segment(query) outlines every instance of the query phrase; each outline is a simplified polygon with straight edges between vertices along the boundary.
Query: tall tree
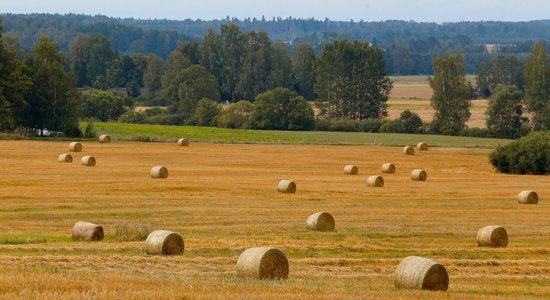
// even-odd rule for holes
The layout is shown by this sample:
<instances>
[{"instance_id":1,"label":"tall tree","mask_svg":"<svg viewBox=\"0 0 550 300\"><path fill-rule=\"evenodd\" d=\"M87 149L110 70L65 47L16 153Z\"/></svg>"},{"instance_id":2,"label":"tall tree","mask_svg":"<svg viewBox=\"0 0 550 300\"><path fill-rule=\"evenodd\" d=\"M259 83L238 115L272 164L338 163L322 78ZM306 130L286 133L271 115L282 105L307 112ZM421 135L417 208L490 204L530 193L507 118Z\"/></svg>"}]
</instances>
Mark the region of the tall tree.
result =
<instances>
[{"instance_id":1,"label":"tall tree","mask_svg":"<svg viewBox=\"0 0 550 300\"><path fill-rule=\"evenodd\" d=\"M487 117L486 122L487 127L494 136L505 138L517 138L528 132L524 126L524 124L529 120L525 117L523 117L523 105L522 100L523 96L520 90L514 85L498 85L492 98L490 99L488 108L486 112Z\"/></svg>"},{"instance_id":2,"label":"tall tree","mask_svg":"<svg viewBox=\"0 0 550 300\"><path fill-rule=\"evenodd\" d=\"M0 22L0 131L5 130L12 129L23 121L19 117L19 113L27 104L24 97L32 83L23 64L16 60L16 54L8 50L4 47L2 33L2 25Z\"/></svg>"},{"instance_id":3,"label":"tall tree","mask_svg":"<svg viewBox=\"0 0 550 300\"><path fill-rule=\"evenodd\" d=\"M294 89L301 95L307 99L311 101L314 97L314 91L315 75L314 71L315 53L313 48L308 43L303 43L297 47L295 54L293 58L293 63Z\"/></svg>"},{"instance_id":4,"label":"tall tree","mask_svg":"<svg viewBox=\"0 0 550 300\"><path fill-rule=\"evenodd\" d=\"M435 113L431 128L436 132L446 134L458 134L464 128L471 115L470 110L471 103L468 99L469 89L466 79L466 69L463 56L458 52L455 56L448 53L443 57L439 56L435 58L433 62L434 76L428 78L430 86L433 91L431 102L431 106L435 109Z\"/></svg>"},{"instance_id":5,"label":"tall tree","mask_svg":"<svg viewBox=\"0 0 550 300\"><path fill-rule=\"evenodd\" d=\"M205 68L199 65L193 65L184 70L178 75L170 89L171 92L169 93L171 102L170 109L173 113L180 114L185 121L189 121L195 112L198 101L204 98L216 101L219 101L220 96L218 87L214 76L208 72Z\"/></svg>"},{"instance_id":6,"label":"tall tree","mask_svg":"<svg viewBox=\"0 0 550 300\"><path fill-rule=\"evenodd\" d=\"M535 129L549 129L550 127L545 127L541 119L542 114L549 108L548 104L550 93L550 65L543 45L539 43L535 46L531 55L527 59L525 63L525 100L528 110L534 115L533 124Z\"/></svg>"},{"instance_id":7,"label":"tall tree","mask_svg":"<svg viewBox=\"0 0 550 300\"><path fill-rule=\"evenodd\" d=\"M267 89L271 89L279 87L291 89L292 87L292 62L286 46L283 42L272 42L271 57L271 68L269 76L267 83Z\"/></svg>"},{"instance_id":8,"label":"tall tree","mask_svg":"<svg viewBox=\"0 0 550 300\"><path fill-rule=\"evenodd\" d=\"M112 62L107 70L103 81L96 84L96 87L107 88L125 88L128 95L132 97L137 97L140 93L140 87L143 86L143 73L141 73L139 67L131 56L123 55L112 61Z\"/></svg>"},{"instance_id":9,"label":"tall tree","mask_svg":"<svg viewBox=\"0 0 550 300\"><path fill-rule=\"evenodd\" d=\"M359 120L369 118L380 118L387 115L387 100L392 87L392 83L387 74L382 53L379 49L370 47L369 43L356 41L340 40L325 45L315 71L317 80L315 90L319 98L319 105L324 115L330 118L345 118Z\"/></svg>"},{"instance_id":10,"label":"tall tree","mask_svg":"<svg viewBox=\"0 0 550 300\"><path fill-rule=\"evenodd\" d=\"M24 112L24 126L40 130L41 135L43 129L47 129L51 131L61 131L69 135L78 132L78 114L79 108L78 95L76 89L76 81L74 74L65 72L62 64L64 60L63 54L55 44L49 42L47 38L43 37L38 44L33 55L27 59L27 64L30 69L33 84L27 97L28 105Z\"/></svg>"},{"instance_id":11,"label":"tall tree","mask_svg":"<svg viewBox=\"0 0 550 300\"><path fill-rule=\"evenodd\" d=\"M110 40L106 37L100 34L94 34L90 36L79 34L70 45L68 52L68 59L75 72L80 87L87 86L93 86L100 76L105 76L107 70L113 60L117 57L117 53L112 48Z\"/></svg>"},{"instance_id":12,"label":"tall tree","mask_svg":"<svg viewBox=\"0 0 550 300\"><path fill-rule=\"evenodd\" d=\"M177 49L172 52L169 57L161 72L161 83L162 87L165 91L171 87L175 79L180 72L192 65L196 58L197 57L189 57L189 52L192 56L195 55L191 49L195 47L190 44L191 42L181 42Z\"/></svg>"},{"instance_id":13,"label":"tall tree","mask_svg":"<svg viewBox=\"0 0 550 300\"><path fill-rule=\"evenodd\" d=\"M482 96L489 97L494 93L499 85L516 85L521 91L523 88L524 81L523 72L524 67L522 62L513 56L504 56L500 55L487 62L482 62L479 66L477 72L477 87Z\"/></svg>"},{"instance_id":14,"label":"tall tree","mask_svg":"<svg viewBox=\"0 0 550 300\"><path fill-rule=\"evenodd\" d=\"M242 63L244 52L244 36L237 25L231 24L223 24L221 27L221 33L220 38L222 63L218 80L218 84L220 87L222 100L227 100L233 102L238 101L237 87L242 68Z\"/></svg>"},{"instance_id":15,"label":"tall tree","mask_svg":"<svg viewBox=\"0 0 550 300\"><path fill-rule=\"evenodd\" d=\"M149 54L146 59L146 66L145 70L143 74L143 82L144 86L143 91L143 95L146 97L152 97L155 93L161 89L161 73L164 61L159 57L153 54Z\"/></svg>"},{"instance_id":16,"label":"tall tree","mask_svg":"<svg viewBox=\"0 0 550 300\"><path fill-rule=\"evenodd\" d=\"M245 53L244 53L242 70L239 83L237 87L238 92L245 100L253 100L255 96L267 90L271 67L271 42L266 32L262 31L259 32L251 31L245 34Z\"/></svg>"}]
</instances>

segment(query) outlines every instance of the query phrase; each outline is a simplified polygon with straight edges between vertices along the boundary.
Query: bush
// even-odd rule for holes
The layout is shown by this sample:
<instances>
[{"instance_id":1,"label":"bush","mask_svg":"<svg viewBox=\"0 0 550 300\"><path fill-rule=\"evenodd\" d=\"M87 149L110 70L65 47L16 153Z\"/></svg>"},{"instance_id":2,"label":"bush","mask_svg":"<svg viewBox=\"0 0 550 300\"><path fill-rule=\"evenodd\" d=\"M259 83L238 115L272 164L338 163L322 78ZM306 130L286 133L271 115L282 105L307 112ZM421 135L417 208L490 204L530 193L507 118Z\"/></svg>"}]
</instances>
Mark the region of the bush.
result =
<instances>
[{"instance_id":1,"label":"bush","mask_svg":"<svg viewBox=\"0 0 550 300\"><path fill-rule=\"evenodd\" d=\"M332 123L329 128L330 131L345 132L358 132L359 130L358 122L354 120L348 119L337 119L332 121Z\"/></svg>"},{"instance_id":2,"label":"bush","mask_svg":"<svg viewBox=\"0 0 550 300\"><path fill-rule=\"evenodd\" d=\"M144 124L146 119L146 114L141 112L132 111L128 111L119 117L118 121L124 123L140 124Z\"/></svg>"},{"instance_id":3,"label":"bush","mask_svg":"<svg viewBox=\"0 0 550 300\"><path fill-rule=\"evenodd\" d=\"M315 122L315 130L318 131L329 131L332 123L331 120L325 119L316 119Z\"/></svg>"},{"instance_id":4,"label":"bush","mask_svg":"<svg viewBox=\"0 0 550 300\"><path fill-rule=\"evenodd\" d=\"M400 114L399 122L400 120L402 127L402 131L399 132L403 133L407 133L416 134L423 133L423 124L424 126L422 119L415 113L407 109Z\"/></svg>"},{"instance_id":5,"label":"bush","mask_svg":"<svg viewBox=\"0 0 550 300\"><path fill-rule=\"evenodd\" d=\"M287 130L308 130L313 128L315 122L313 109L309 103L301 96L285 88L275 88L275 89L267 91L257 96L252 115L252 123L255 128L260 129Z\"/></svg>"},{"instance_id":6,"label":"bush","mask_svg":"<svg viewBox=\"0 0 550 300\"><path fill-rule=\"evenodd\" d=\"M189 123L191 125L210 127L217 125L217 120L221 112L218 102L208 99L204 98L198 101L195 111Z\"/></svg>"},{"instance_id":7,"label":"bush","mask_svg":"<svg viewBox=\"0 0 550 300\"><path fill-rule=\"evenodd\" d=\"M109 120L117 120L127 109L132 107L133 105L129 98L114 93L109 91L93 90L87 90L82 92L81 101L81 105L83 117L91 118L95 118L101 121L105 122Z\"/></svg>"},{"instance_id":8,"label":"bush","mask_svg":"<svg viewBox=\"0 0 550 300\"><path fill-rule=\"evenodd\" d=\"M374 132L372 133L378 132L383 123L383 119L367 119L359 121L358 126L358 130L362 132Z\"/></svg>"},{"instance_id":9,"label":"bush","mask_svg":"<svg viewBox=\"0 0 550 300\"><path fill-rule=\"evenodd\" d=\"M507 145L498 147L495 151L490 154L490 162L497 170L504 173L521 174L529 174L540 175L550 173L550 133L544 132L533 132L528 135L518 140Z\"/></svg>"},{"instance_id":10,"label":"bush","mask_svg":"<svg viewBox=\"0 0 550 300\"><path fill-rule=\"evenodd\" d=\"M226 128L243 129L247 129L251 127L250 118L254 108L254 106L250 101L242 100L229 106L227 109L223 110L218 120L218 126Z\"/></svg>"},{"instance_id":11,"label":"bush","mask_svg":"<svg viewBox=\"0 0 550 300\"><path fill-rule=\"evenodd\" d=\"M492 137L491 131L487 129L483 128L463 128L459 133L460 136L476 137L485 138Z\"/></svg>"},{"instance_id":12,"label":"bush","mask_svg":"<svg viewBox=\"0 0 550 300\"><path fill-rule=\"evenodd\" d=\"M177 114L160 114L158 115L154 115L146 118L145 123L149 124L162 125L183 125L183 118L181 115Z\"/></svg>"},{"instance_id":13,"label":"bush","mask_svg":"<svg viewBox=\"0 0 550 300\"><path fill-rule=\"evenodd\" d=\"M97 135L95 131L94 123L92 122L88 122L84 131L83 137L88 138L93 138L97 137Z\"/></svg>"},{"instance_id":14,"label":"bush","mask_svg":"<svg viewBox=\"0 0 550 300\"><path fill-rule=\"evenodd\" d=\"M399 120L385 120L380 127L379 130L380 133L402 133L405 131L403 123Z\"/></svg>"}]
</instances>

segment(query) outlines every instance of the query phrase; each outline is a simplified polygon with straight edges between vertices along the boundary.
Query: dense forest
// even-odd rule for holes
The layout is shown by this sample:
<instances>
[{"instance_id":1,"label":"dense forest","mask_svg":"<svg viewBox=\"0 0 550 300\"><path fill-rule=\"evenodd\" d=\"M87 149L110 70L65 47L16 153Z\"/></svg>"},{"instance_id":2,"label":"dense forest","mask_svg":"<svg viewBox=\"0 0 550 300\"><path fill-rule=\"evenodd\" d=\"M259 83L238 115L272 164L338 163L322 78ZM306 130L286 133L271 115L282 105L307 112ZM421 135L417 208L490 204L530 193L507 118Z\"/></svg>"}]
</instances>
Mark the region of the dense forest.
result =
<instances>
[{"instance_id":1,"label":"dense forest","mask_svg":"<svg viewBox=\"0 0 550 300\"><path fill-rule=\"evenodd\" d=\"M3 14L0 18L4 26L5 33L4 37L6 46L21 53L30 53L42 36L46 36L63 50L68 49L72 41L80 34L88 35L98 33L108 38L111 42L114 49L124 54L141 53L151 53L165 59L174 51L181 41L198 41L207 33L209 28L219 31L222 24L235 24L243 31L265 31L272 40L283 42L292 54L300 44L307 43L311 45L317 55L321 52L323 45L341 39L368 41L373 45L382 49L389 75L433 74L431 62L436 56L451 52L460 52L464 54L466 66L469 73L475 73L479 64L487 61L497 53L526 57L536 42L546 41L550 35L550 21L514 22L468 22L436 24L405 21L363 22L287 18L265 19L247 19L241 20L229 18L209 21L197 20L172 21L168 20L145 20L110 18L103 16L34 14L28 15ZM485 44L496 44L489 52Z\"/></svg>"}]
</instances>

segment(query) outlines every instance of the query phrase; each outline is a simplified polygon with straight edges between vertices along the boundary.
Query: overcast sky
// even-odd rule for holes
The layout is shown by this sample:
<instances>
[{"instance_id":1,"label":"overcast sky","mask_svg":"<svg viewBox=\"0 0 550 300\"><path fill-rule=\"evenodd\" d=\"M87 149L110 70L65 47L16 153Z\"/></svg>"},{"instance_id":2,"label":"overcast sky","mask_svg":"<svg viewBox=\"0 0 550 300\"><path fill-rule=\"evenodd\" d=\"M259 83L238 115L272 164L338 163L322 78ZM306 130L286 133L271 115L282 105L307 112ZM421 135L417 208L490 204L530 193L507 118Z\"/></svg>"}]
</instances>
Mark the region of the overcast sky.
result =
<instances>
[{"instance_id":1,"label":"overcast sky","mask_svg":"<svg viewBox=\"0 0 550 300\"><path fill-rule=\"evenodd\" d=\"M275 17L314 18L318 19L379 21L392 19L437 22L495 20L518 21L550 19L550 0L544 0L381 0L227 0L135 0L131 1L109 0L0 0L0 13L59 13L100 14L115 17L149 19L219 19L227 16L240 18L264 16L269 19Z\"/></svg>"}]
</instances>

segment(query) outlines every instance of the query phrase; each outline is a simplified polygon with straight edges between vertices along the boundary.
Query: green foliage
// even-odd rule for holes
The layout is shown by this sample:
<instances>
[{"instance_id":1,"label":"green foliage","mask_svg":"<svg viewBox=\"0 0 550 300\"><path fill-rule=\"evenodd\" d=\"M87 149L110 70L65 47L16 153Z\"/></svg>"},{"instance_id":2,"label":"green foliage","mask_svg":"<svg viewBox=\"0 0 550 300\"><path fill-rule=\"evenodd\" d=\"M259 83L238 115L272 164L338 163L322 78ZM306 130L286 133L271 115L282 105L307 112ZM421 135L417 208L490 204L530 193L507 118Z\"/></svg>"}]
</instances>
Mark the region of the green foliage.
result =
<instances>
[{"instance_id":1,"label":"green foliage","mask_svg":"<svg viewBox=\"0 0 550 300\"><path fill-rule=\"evenodd\" d=\"M431 104L435 111L434 119L431 125L433 131L438 133L447 134L457 134L463 129L471 114L470 109L471 104L468 98L468 86L466 80L466 70L463 56L459 53L453 56L448 53L443 57L439 56L433 61L434 76L429 78L429 82L433 92Z\"/></svg>"},{"instance_id":2,"label":"green foliage","mask_svg":"<svg viewBox=\"0 0 550 300\"><path fill-rule=\"evenodd\" d=\"M403 131L400 132L403 133L409 133L414 134L423 133L423 124L424 126L422 119L416 113L411 111L407 109L400 114L399 122L401 123L403 127Z\"/></svg>"},{"instance_id":3,"label":"green foliage","mask_svg":"<svg viewBox=\"0 0 550 300\"><path fill-rule=\"evenodd\" d=\"M147 118L145 114L140 112L137 112L132 110L128 110L118 118L118 121L124 123L141 124L145 124L146 118Z\"/></svg>"},{"instance_id":4,"label":"green foliage","mask_svg":"<svg viewBox=\"0 0 550 300\"><path fill-rule=\"evenodd\" d=\"M467 127L462 129L459 133L460 136L474 137L483 138L488 138L493 137L493 136L490 130L485 128L469 128Z\"/></svg>"},{"instance_id":5,"label":"green foliage","mask_svg":"<svg viewBox=\"0 0 550 300\"><path fill-rule=\"evenodd\" d=\"M95 86L103 89L116 88L125 88L128 95L132 97L137 97L140 93L140 89L143 85L143 72L131 56L123 55L113 60L106 71L105 77L101 77L102 79L96 81Z\"/></svg>"},{"instance_id":6,"label":"green foliage","mask_svg":"<svg viewBox=\"0 0 550 300\"><path fill-rule=\"evenodd\" d=\"M106 37L100 34L86 35L78 34L70 46L67 54L69 62L72 68L74 68L76 77L78 81L77 86L82 87L86 86L91 87L95 84L98 79L105 75L112 61L116 58L116 54L111 45L111 41Z\"/></svg>"},{"instance_id":7,"label":"green foliage","mask_svg":"<svg viewBox=\"0 0 550 300\"><path fill-rule=\"evenodd\" d=\"M294 88L298 94L309 100L313 100L315 95L314 94L315 74L314 71L315 53L313 48L310 44L303 43L298 46L294 55L293 60Z\"/></svg>"},{"instance_id":8,"label":"green foliage","mask_svg":"<svg viewBox=\"0 0 550 300\"><path fill-rule=\"evenodd\" d=\"M317 80L315 90L319 98L318 106L321 110L322 115L328 118L344 118L353 119L380 118L387 115L387 100L393 84L386 75L385 64L382 53L379 49L371 47L366 42L339 40L332 43L326 44L316 66L315 72Z\"/></svg>"},{"instance_id":9,"label":"green foliage","mask_svg":"<svg viewBox=\"0 0 550 300\"><path fill-rule=\"evenodd\" d=\"M252 115L252 122L254 127L259 129L302 130L308 130L313 128L314 124L314 113L312 107L304 98L289 90L284 88L277 88L261 94L257 96Z\"/></svg>"},{"instance_id":10,"label":"green foliage","mask_svg":"<svg viewBox=\"0 0 550 300\"><path fill-rule=\"evenodd\" d=\"M16 60L15 53L7 50L4 46L2 34L2 27L0 22L0 131L12 129L21 124L23 117L19 113L24 109L27 104L24 96L30 88L32 84L31 79L27 73L26 67L21 63Z\"/></svg>"},{"instance_id":11,"label":"green foliage","mask_svg":"<svg viewBox=\"0 0 550 300\"><path fill-rule=\"evenodd\" d=\"M519 89L515 86L507 86L501 85L496 88L495 93L491 99L490 99L488 108L486 112L487 117L486 122L488 130L489 129L493 136L505 138L517 138L525 135L528 131L527 125L528 119L523 116L523 103L522 101L523 95Z\"/></svg>"},{"instance_id":12,"label":"green foliage","mask_svg":"<svg viewBox=\"0 0 550 300\"><path fill-rule=\"evenodd\" d=\"M381 133L400 133L404 131L404 127L402 123L398 120L386 120L381 126L379 129L380 134Z\"/></svg>"},{"instance_id":13,"label":"green foliage","mask_svg":"<svg viewBox=\"0 0 550 300\"><path fill-rule=\"evenodd\" d=\"M255 105L246 100L242 100L231 105L224 110L222 112L218 120L218 126L228 128L243 129L247 129L251 127L251 116Z\"/></svg>"},{"instance_id":14,"label":"green foliage","mask_svg":"<svg viewBox=\"0 0 550 300\"><path fill-rule=\"evenodd\" d=\"M83 137L88 138L93 138L97 137L96 131L95 130L94 123L92 122L88 122L85 128L83 135Z\"/></svg>"},{"instance_id":15,"label":"green foliage","mask_svg":"<svg viewBox=\"0 0 550 300\"><path fill-rule=\"evenodd\" d=\"M550 99L550 65L543 45L539 43L534 48L532 53L525 62L525 102L529 111L534 114L533 125L536 130L543 129L550 129L550 124L544 124L541 119L541 115L548 109L548 102Z\"/></svg>"},{"instance_id":16,"label":"green foliage","mask_svg":"<svg viewBox=\"0 0 550 300\"><path fill-rule=\"evenodd\" d=\"M476 76L477 87L481 95L485 97L489 97L495 93L498 86L501 85L516 85L521 91L523 88L524 80L523 71L524 67L522 62L513 56L504 56L500 55L487 62L482 62L477 69L477 78Z\"/></svg>"},{"instance_id":17,"label":"green foliage","mask_svg":"<svg viewBox=\"0 0 550 300\"><path fill-rule=\"evenodd\" d=\"M217 125L217 121L221 113L220 105L215 101L208 99L204 98L199 100L194 114L190 121L190 124L199 126L212 127Z\"/></svg>"},{"instance_id":18,"label":"green foliage","mask_svg":"<svg viewBox=\"0 0 550 300\"><path fill-rule=\"evenodd\" d=\"M92 118L103 121L114 120L118 119L128 109L132 107L132 103L128 98L110 91L94 90L84 90L81 95L81 106L83 117Z\"/></svg>"},{"instance_id":19,"label":"green foliage","mask_svg":"<svg viewBox=\"0 0 550 300\"><path fill-rule=\"evenodd\" d=\"M370 133L378 132L384 121L381 119L363 119L365 120L360 120L358 124L359 131L364 132L372 132Z\"/></svg>"},{"instance_id":20,"label":"green foliage","mask_svg":"<svg viewBox=\"0 0 550 300\"><path fill-rule=\"evenodd\" d=\"M219 90L214 76L209 73L205 68L199 65L193 65L181 71L173 83L168 90L171 102L170 109L172 113L180 114L184 120L189 120L195 112L196 107L199 100L205 98L218 101L220 97Z\"/></svg>"},{"instance_id":21,"label":"green foliage","mask_svg":"<svg viewBox=\"0 0 550 300\"><path fill-rule=\"evenodd\" d=\"M527 174L542 175L550 172L550 133L546 132L533 132L528 135L514 142L504 146L498 147L495 151L490 154L490 162L497 170L504 173L521 174Z\"/></svg>"},{"instance_id":22,"label":"green foliage","mask_svg":"<svg viewBox=\"0 0 550 300\"><path fill-rule=\"evenodd\" d=\"M42 38L36 47L34 54L26 60L32 79L32 86L27 95L27 106L23 109L21 117L23 126L37 130L47 129L51 131L60 131L66 134L79 126L77 124L79 116L79 98L76 89L76 80L73 74L67 74L63 67L64 56L55 44L49 42L47 38Z\"/></svg>"}]
</instances>

